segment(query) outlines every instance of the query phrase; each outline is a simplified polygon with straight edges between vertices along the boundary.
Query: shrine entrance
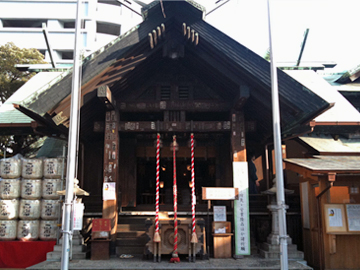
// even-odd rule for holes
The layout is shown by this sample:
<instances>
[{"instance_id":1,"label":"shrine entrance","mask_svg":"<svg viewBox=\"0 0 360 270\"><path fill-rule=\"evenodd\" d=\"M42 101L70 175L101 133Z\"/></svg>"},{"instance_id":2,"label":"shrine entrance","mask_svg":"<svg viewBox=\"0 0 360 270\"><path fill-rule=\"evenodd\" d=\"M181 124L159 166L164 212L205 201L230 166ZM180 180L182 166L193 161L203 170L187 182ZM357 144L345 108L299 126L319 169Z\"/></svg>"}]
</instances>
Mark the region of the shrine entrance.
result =
<instances>
[{"instance_id":1,"label":"shrine entrance","mask_svg":"<svg viewBox=\"0 0 360 270\"><path fill-rule=\"evenodd\" d=\"M124 133L120 135L119 169L120 179L119 183L121 192L121 199L119 203L124 211L154 211L156 184L156 147L154 147L154 137L157 134L134 134ZM210 134L195 133L194 165L195 169L195 190L197 201L197 205L206 204L202 199L202 187L223 187L232 185L231 164L229 152L230 146L230 137L227 132ZM191 210L191 167L191 151L188 145L190 133L176 133L179 145L176 154L176 165L178 193L178 202L179 208L185 211ZM171 211L173 208L173 154L170 148L172 133L160 133L162 142L162 146L160 150L160 211Z\"/></svg>"},{"instance_id":2,"label":"shrine entrance","mask_svg":"<svg viewBox=\"0 0 360 270\"><path fill-rule=\"evenodd\" d=\"M155 177L156 173L155 158L137 158L137 179L138 183L137 188L137 206L144 205L151 205L153 208L155 201ZM190 158L177 158L176 161L177 181L178 191L178 201L179 207L187 206L190 210L191 200L191 175ZM197 200L197 204L202 204L201 195L201 188L204 186L215 186L215 158L203 159L205 158L195 158L195 169L196 173L195 190ZM169 157L160 158L160 206L167 206L171 209L173 202L173 159Z\"/></svg>"}]
</instances>

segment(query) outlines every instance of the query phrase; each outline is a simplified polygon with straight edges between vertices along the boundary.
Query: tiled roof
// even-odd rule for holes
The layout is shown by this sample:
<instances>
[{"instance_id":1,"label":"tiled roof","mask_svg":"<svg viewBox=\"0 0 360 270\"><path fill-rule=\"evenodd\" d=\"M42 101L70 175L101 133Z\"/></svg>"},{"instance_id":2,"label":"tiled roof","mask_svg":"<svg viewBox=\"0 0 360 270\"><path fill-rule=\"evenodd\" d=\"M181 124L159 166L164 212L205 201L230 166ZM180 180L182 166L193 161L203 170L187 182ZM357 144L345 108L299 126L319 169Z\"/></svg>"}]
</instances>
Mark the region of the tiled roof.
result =
<instances>
[{"instance_id":1,"label":"tiled roof","mask_svg":"<svg viewBox=\"0 0 360 270\"><path fill-rule=\"evenodd\" d=\"M340 123L355 122L360 122L360 112L356 110L352 104L332 86L314 71L288 70L286 73L310 89L314 93L321 97L329 103L334 103L334 106L327 111L315 118L315 122L336 122Z\"/></svg>"},{"instance_id":2,"label":"tiled roof","mask_svg":"<svg viewBox=\"0 0 360 270\"><path fill-rule=\"evenodd\" d=\"M331 136L322 134L318 135L309 136L311 135L300 136L299 139L320 153L360 153L360 139L348 139L340 137L336 140Z\"/></svg>"},{"instance_id":3,"label":"tiled roof","mask_svg":"<svg viewBox=\"0 0 360 270\"><path fill-rule=\"evenodd\" d=\"M154 6L145 21L128 32L107 45L85 59L82 66L82 85L84 86L121 59L129 57L149 50L148 34L163 22L166 26L166 32L172 31L177 33L181 32L183 22L199 33L200 41L196 51L207 50L204 57L217 57L216 61L220 62L231 70L235 77L254 86L250 94L254 104L248 108L250 114L256 115L259 127L263 127L261 131L271 137L271 87L270 66L269 62L210 25L202 19L202 11L185 2L177 1L163 1L166 11L166 19L163 15L158 1L158 7ZM278 76L281 111L281 118L284 130L288 131L300 124L308 122L329 106L327 102L309 89L278 69ZM71 89L72 71L68 72L62 79L49 87L41 89L20 104L38 114L44 116L47 112L55 107L63 100L70 95ZM219 70L223 78L227 77L225 71ZM205 62L204 58L197 56L197 60ZM215 70L214 64L210 65ZM170 28L168 22L172 22Z\"/></svg>"},{"instance_id":4,"label":"tiled roof","mask_svg":"<svg viewBox=\"0 0 360 270\"><path fill-rule=\"evenodd\" d=\"M350 172L360 172L360 156L315 156L312 158L289 158L284 160L285 162L299 166L315 172L339 172L337 173L345 172L343 173Z\"/></svg>"},{"instance_id":5,"label":"tiled roof","mask_svg":"<svg viewBox=\"0 0 360 270\"><path fill-rule=\"evenodd\" d=\"M26 83L21 87L8 99L7 99L5 103L1 105L0 110L0 124L19 123L30 123L34 120L20 112L14 108L13 104L19 103L35 93L40 88L46 86L53 80L61 74L60 72L42 72L44 73L39 73L34 76Z\"/></svg>"}]
</instances>

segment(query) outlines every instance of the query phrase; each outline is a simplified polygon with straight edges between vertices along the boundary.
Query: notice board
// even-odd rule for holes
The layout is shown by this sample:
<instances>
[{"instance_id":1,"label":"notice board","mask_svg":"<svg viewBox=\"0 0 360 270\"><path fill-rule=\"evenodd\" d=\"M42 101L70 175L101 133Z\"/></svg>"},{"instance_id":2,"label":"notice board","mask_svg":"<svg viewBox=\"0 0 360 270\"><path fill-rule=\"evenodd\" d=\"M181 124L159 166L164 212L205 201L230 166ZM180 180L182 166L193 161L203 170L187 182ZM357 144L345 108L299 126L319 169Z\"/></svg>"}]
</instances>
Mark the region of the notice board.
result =
<instances>
[{"instance_id":1,"label":"notice board","mask_svg":"<svg viewBox=\"0 0 360 270\"><path fill-rule=\"evenodd\" d=\"M347 204L346 207L347 223L349 232L360 232L360 204Z\"/></svg>"},{"instance_id":2,"label":"notice board","mask_svg":"<svg viewBox=\"0 0 360 270\"><path fill-rule=\"evenodd\" d=\"M324 212L326 229L326 233L331 234L360 234L360 204L324 204Z\"/></svg>"}]
</instances>

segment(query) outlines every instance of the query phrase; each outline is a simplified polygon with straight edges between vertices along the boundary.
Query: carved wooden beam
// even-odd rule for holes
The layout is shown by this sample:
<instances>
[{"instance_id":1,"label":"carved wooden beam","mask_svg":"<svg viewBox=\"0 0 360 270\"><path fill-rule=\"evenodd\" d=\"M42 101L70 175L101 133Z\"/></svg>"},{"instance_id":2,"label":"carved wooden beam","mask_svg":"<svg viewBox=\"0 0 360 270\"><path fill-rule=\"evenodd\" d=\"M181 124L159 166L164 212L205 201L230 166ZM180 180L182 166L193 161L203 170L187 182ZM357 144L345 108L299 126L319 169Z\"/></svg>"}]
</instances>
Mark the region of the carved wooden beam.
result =
<instances>
[{"instance_id":1,"label":"carved wooden beam","mask_svg":"<svg viewBox=\"0 0 360 270\"><path fill-rule=\"evenodd\" d=\"M112 93L110 89L107 85L103 85L105 86L99 86L101 87L97 88L97 97L104 103L108 110L114 110L116 107L116 100L113 99Z\"/></svg>"},{"instance_id":2,"label":"carved wooden beam","mask_svg":"<svg viewBox=\"0 0 360 270\"><path fill-rule=\"evenodd\" d=\"M193 122L195 121L181 122L157 122L143 121L139 122L133 121L127 122L120 122L119 129L120 132L213 132L230 131L230 121L201 121Z\"/></svg>"},{"instance_id":3,"label":"carved wooden beam","mask_svg":"<svg viewBox=\"0 0 360 270\"><path fill-rule=\"evenodd\" d=\"M175 110L194 111L228 111L231 109L231 105L225 102L213 101L194 101L186 100L182 101L178 100L176 101L164 101L142 102L121 102L119 108L120 106L120 111L133 112L137 111L141 112L154 111Z\"/></svg>"},{"instance_id":4,"label":"carved wooden beam","mask_svg":"<svg viewBox=\"0 0 360 270\"><path fill-rule=\"evenodd\" d=\"M162 122L148 121L130 121L126 122L120 122L119 132L168 132L172 131L181 132L213 132L230 131L230 121L198 121L176 122L166 121ZM105 128L105 123L97 121L94 124L93 132L104 132ZM248 121L250 122L245 122L246 132L256 132L256 122L252 121Z\"/></svg>"}]
</instances>

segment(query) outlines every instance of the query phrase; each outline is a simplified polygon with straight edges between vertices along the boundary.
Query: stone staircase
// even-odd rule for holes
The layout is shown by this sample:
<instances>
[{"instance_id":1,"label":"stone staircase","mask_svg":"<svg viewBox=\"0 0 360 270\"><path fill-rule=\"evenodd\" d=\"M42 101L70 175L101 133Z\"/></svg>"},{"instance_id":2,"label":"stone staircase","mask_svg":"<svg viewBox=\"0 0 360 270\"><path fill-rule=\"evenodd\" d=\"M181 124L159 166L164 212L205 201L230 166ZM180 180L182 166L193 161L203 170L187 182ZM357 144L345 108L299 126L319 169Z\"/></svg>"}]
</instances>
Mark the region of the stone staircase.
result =
<instances>
[{"instance_id":1,"label":"stone staircase","mask_svg":"<svg viewBox=\"0 0 360 270\"><path fill-rule=\"evenodd\" d=\"M75 232L72 244L72 259L75 260L81 260L86 258L86 246L82 244L82 239L78 231ZM62 239L60 239L59 244L55 245L53 251L46 254L46 260L49 261L61 261L62 251Z\"/></svg>"},{"instance_id":2,"label":"stone staircase","mask_svg":"<svg viewBox=\"0 0 360 270\"><path fill-rule=\"evenodd\" d=\"M116 250L116 254L119 256L123 254L132 255L140 254L144 254L144 250L145 246L149 239L145 231L145 222L146 218L142 217L133 217L119 216L117 229Z\"/></svg>"}]
</instances>

